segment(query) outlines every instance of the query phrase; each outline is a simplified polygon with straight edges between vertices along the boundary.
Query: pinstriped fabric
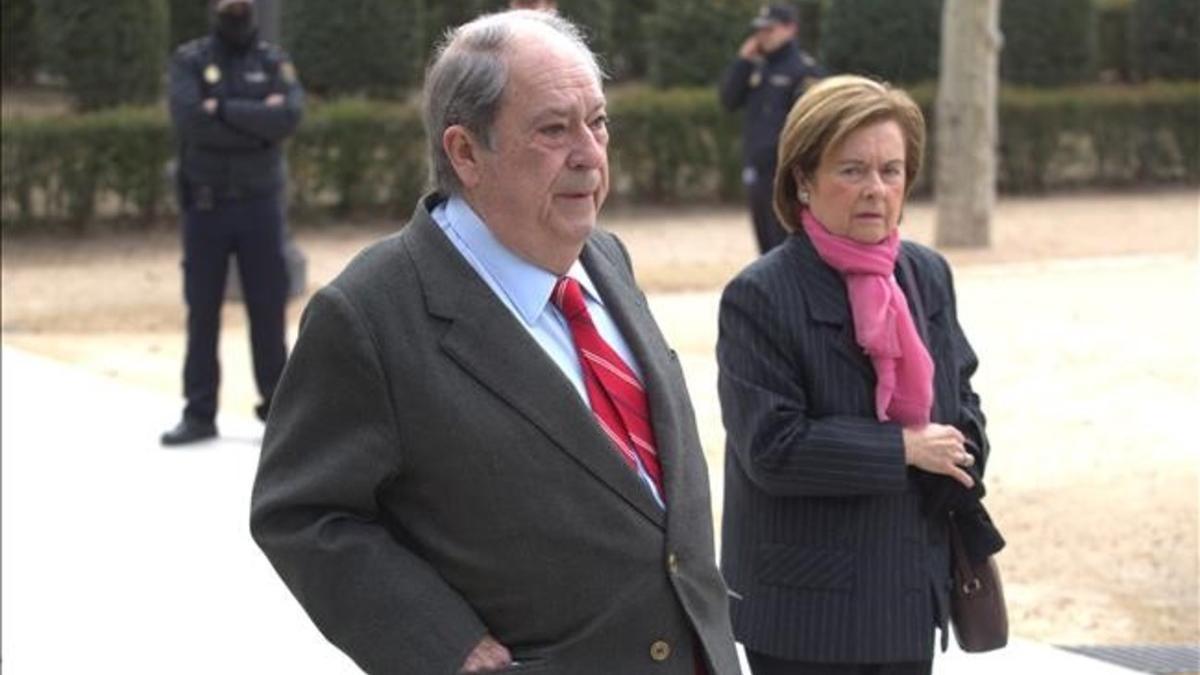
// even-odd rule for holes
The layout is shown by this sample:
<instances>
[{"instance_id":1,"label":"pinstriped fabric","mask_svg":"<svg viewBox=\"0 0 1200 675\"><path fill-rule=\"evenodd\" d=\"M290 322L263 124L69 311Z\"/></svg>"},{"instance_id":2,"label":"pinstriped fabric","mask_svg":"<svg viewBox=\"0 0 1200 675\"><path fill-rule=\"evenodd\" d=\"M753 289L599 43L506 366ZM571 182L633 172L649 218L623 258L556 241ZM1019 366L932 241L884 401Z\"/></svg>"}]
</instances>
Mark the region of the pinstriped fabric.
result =
<instances>
[{"instance_id":1,"label":"pinstriped fabric","mask_svg":"<svg viewBox=\"0 0 1200 675\"><path fill-rule=\"evenodd\" d=\"M856 343L844 283L836 272L820 261L805 235L792 235L785 244L753 263L728 285L721 300L718 349L720 398L727 439L722 568L735 597L731 608L736 637L753 651L791 660L860 663L925 660L932 656L935 625L943 620L949 568L944 522L925 516L913 472L904 465L901 427L874 419L874 370ZM983 418L969 380L977 362L955 318L952 284L947 266L936 252L905 242L901 254L911 260L926 306L935 371L935 421L956 425L985 446Z\"/></svg>"}]
</instances>

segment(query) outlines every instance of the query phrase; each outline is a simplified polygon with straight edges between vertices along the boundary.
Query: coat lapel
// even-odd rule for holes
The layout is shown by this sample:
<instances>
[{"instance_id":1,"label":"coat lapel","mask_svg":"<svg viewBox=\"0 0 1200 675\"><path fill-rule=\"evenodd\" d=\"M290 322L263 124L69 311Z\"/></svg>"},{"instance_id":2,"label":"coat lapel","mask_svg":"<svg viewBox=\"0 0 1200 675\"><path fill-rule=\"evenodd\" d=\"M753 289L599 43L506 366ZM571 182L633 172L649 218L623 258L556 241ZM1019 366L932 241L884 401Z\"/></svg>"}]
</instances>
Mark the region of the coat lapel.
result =
<instances>
[{"instance_id":1,"label":"coat lapel","mask_svg":"<svg viewBox=\"0 0 1200 675\"><path fill-rule=\"evenodd\" d=\"M658 526L664 527L664 515L639 480L623 462L596 423L592 413L573 386L522 325L459 254L427 213L435 203L432 197L424 200L407 227L408 243L430 314L450 322L440 344L447 354L482 385L550 439L553 444Z\"/></svg>"},{"instance_id":2,"label":"coat lapel","mask_svg":"<svg viewBox=\"0 0 1200 675\"><path fill-rule=\"evenodd\" d=\"M810 320L838 333L830 338L836 352L847 361L855 366L873 383L876 376L871 362L856 340L845 283L837 271L823 261L806 235L798 234L788 239L792 254L799 258L798 268Z\"/></svg>"},{"instance_id":3,"label":"coat lapel","mask_svg":"<svg viewBox=\"0 0 1200 675\"><path fill-rule=\"evenodd\" d=\"M924 322L925 346L934 362L935 370L935 387L931 419L937 420L944 419L942 415L945 404L937 394L937 369L949 365L944 361L939 364L937 346L945 344L943 324L938 318L945 307L944 297L941 292L930 284L926 278L929 273L925 268L921 257L915 253L916 247L910 244L903 244L899 255L906 260L913 276L912 281L916 288L911 288L907 277L897 263L896 279L904 292L913 321L918 324L918 333L923 332L919 323Z\"/></svg>"},{"instance_id":4,"label":"coat lapel","mask_svg":"<svg viewBox=\"0 0 1200 675\"><path fill-rule=\"evenodd\" d=\"M684 489L683 460L680 454L684 449L679 424L688 417L678 408L687 396L685 383L671 373L671 361L677 358L663 339L640 291L625 280L632 278L628 272L622 273L611 260L599 251L596 243L588 242L581 255L581 259L603 300L606 307L640 366L649 405L657 452L663 475L665 500L669 507L677 492Z\"/></svg>"}]
</instances>

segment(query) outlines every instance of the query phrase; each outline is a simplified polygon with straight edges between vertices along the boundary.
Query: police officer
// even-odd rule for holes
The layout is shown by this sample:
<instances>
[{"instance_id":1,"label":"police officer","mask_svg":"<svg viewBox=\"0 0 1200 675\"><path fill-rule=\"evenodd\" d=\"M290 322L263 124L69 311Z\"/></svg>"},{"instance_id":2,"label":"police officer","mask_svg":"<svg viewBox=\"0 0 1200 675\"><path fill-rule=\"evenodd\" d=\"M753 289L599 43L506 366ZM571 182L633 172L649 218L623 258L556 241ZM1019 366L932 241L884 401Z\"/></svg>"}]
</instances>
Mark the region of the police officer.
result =
<instances>
[{"instance_id":1,"label":"police officer","mask_svg":"<svg viewBox=\"0 0 1200 675\"><path fill-rule=\"evenodd\" d=\"M178 445L214 437L219 382L218 343L221 311L230 256L236 256L250 328L255 380L261 399L255 413L264 420L286 359L285 313L288 284L284 255L285 173L282 142L296 130L302 116L303 92L288 56L280 48L259 40L254 0L218 0L212 34L179 46L170 65L170 109L179 148L177 188L183 217L184 287L188 309L186 354L183 378L186 403L180 423L160 436L163 445Z\"/></svg>"},{"instance_id":2,"label":"police officer","mask_svg":"<svg viewBox=\"0 0 1200 675\"><path fill-rule=\"evenodd\" d=\"M751 23L753 32L740 47L737 58L724 72L719 89L721 102L730 112L745 107L743 119L743 181L746 186L755 233L760 252L764 253L783 241L786 236L773 211L773 183L775 171L777 141L791 106L812 82L826 74L812 56L799 49L796 39L798 25L796 11L785 3L764 6Z\"/></svg>"}]
</instances>

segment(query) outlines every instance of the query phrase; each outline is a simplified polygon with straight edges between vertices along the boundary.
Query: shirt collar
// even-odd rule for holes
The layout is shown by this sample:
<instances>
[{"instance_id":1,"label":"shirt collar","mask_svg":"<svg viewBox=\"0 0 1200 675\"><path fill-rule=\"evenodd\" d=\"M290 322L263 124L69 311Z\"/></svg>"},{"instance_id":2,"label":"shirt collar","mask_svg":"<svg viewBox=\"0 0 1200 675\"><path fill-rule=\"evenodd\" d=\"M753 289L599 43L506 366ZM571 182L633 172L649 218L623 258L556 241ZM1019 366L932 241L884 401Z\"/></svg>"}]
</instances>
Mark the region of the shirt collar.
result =
<instances>
[{"instance_id":1,"label":"shirt collar","mask_svg":"<svg viewBox=\"0 0 1200 675\"><path fill-rule=\"evenodd\" d=\"M525 260L503 245L483 222L465 200L456 195L450 197L445 206L448 225L492 277L527 324L535 324L546 309L558 277L552 273ZM603 305L599 295L585 268L577 258L566 274L577 280L585 292L596 302Z\"/></svg>"}]
</instances>

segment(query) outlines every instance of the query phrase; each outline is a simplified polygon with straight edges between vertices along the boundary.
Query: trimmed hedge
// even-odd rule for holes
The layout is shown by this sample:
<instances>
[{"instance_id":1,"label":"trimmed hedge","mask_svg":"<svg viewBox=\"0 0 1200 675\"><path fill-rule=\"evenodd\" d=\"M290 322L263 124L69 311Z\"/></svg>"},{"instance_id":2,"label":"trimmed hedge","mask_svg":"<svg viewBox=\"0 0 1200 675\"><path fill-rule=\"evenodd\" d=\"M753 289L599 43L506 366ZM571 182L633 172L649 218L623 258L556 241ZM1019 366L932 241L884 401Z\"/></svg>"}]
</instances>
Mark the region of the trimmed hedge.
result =
<instances>
[{"instance_id":1,"label":"trimmed hedge","mask_svg":"<svg viewBox=\"0 0 1200 675\"><path fill-rule=\"evenodd\" d=\"M170 195L166 169L173 152L171 135L164 112L156 108L116 108L87 115L5 121L2 134L2 161L0 165L5 229L39 220L63 222L75 229L81 228L95 216L100 201L106 205L104 216L114 216L148 223L163 211Z\"/></svg>"},{"instance_id":2,"label":"trimmed hedge","mask_svg":"<svg viewBox=\"0 0 1200 675\"><path fill-rule=\"evenodd\" d=\"M335 214L374 213L406 218L426 185L425 138L419 110L413 105L352 99L329 104L310 112L288 148L291 206L300 216L314 215L327 208Z\"/></svg>"},{"instance_id":3,"label":"trimmed hedge","mask_svg":"<svg viewBox=\"0 0 1200 675\"><path fill-rule=\"evenodd\" d=\"M42 53L51 67L66 79L72 98L81 110L91 110L128 104L150 103L157 100L162 90L168 47L167 6L160 0L40 0L37 18L43 40L41 44Z\"/></svg>"},{"instance_id":4,"label":"trimmed hedge","mask_svg":"<svg viewBox=\"0 0 1200 675\"><path fill-rule=\"evenodd\" d=\"M1127 87L1088 87L1057 90L1003 89L999 111L1001 135L998 175L1001 189L1012 194L1064 187L1132 185L1166 183L1200 185L1200 81ZM146 224L157 221L174 206L166 169L174 153L166 113L156 107L118 110L77 117L6 121L1 135L3 228L9 230L66 222L78 228L98 219ZM293 212L308 219L326 214L406 217L426 183L423 133L417 109L410 104L347 100L313 108L288 148ZM737 117L721 111L711 88L659 91L632 86L611 92L613 198L626 202L655 203L734 201L741 199ZM934 89L928 85L911 90L932 122ZM930 180L918 184L918 191L928 192Z\"/></svg>"},{"instance_id":5,"label":"trimmed hedge","mask_svg":"<svg viewBox=\"0 0 1200 675\"><path fill-rule=\"evenodd\" d=\"M1200 81L1176 84L1156 83L1134 87L1087 87L1052 90L1022 89L1005 91L1001 98L999 180L1001 189L1011 192L1038 192L1058 186L1153 184L1175 182L1200 183Z\"/></svg>"}]
</instances>

